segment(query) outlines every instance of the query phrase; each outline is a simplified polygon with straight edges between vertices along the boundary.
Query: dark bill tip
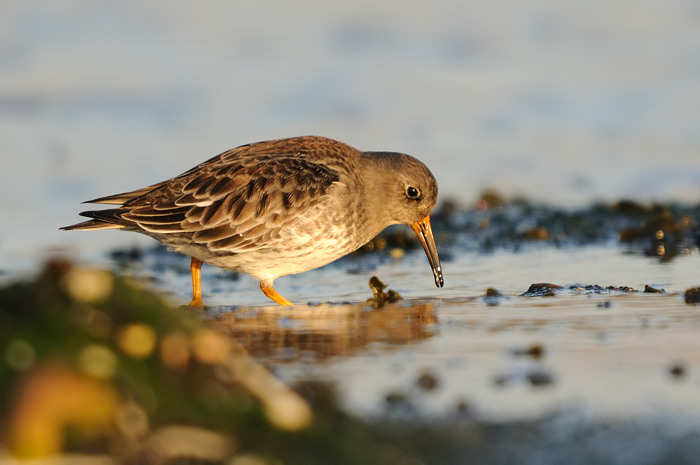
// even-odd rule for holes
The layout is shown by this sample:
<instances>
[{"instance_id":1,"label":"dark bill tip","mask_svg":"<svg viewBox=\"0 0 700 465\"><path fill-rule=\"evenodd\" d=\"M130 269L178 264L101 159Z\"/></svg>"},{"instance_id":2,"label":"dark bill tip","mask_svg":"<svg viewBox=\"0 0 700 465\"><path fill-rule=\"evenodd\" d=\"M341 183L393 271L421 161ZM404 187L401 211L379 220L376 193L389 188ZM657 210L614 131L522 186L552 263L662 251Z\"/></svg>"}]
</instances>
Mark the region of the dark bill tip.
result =
<instances>
[{"instance_id":1,"label":"dark bill tip","mask_svg":"<svg viewBox=\"0 0 700 465\"><path fill-rule=\"evenodd\" d=\"M417 235L426 254L434 275L435 283L438 288L442 288L444 284L444 280L437 248L432 231L430 221L430 217L426 216L425 218L412 224L411 227Z\"/></svg>"}]
</instances>

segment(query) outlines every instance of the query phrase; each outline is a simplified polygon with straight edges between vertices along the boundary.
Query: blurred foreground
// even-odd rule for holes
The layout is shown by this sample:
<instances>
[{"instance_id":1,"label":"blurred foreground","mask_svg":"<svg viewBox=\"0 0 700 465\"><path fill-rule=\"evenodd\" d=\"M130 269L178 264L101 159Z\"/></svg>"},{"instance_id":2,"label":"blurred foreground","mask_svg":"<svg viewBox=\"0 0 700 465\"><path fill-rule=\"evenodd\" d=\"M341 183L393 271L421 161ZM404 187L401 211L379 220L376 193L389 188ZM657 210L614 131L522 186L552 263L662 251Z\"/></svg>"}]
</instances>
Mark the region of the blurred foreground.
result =
<instances>
[{"instance_id":1,"label":"blurred foreground","mask_svg":"<svg viewBox=\"0 0 700 465\"><path fill-rule=\"evenodd\" d=\"M428 370L396 391L385 394L385 412L369 421L344 412L333 384L316 379L312 372L292 390L247 353L281 370L300 358L310 364L322 364L327 358L365 353L380 361L383 351L371 355L373 345L384 344L387 351L431 339L440 331L435 305L482 348L500 334L501 338L514 328L540 327L551 334L556 323L536 311L518 312L529 298L524 296L513 306L506 303L511 297L490 291L467 322L449 311L456 301L395 303L376 309L371 303L334 306L301 306L286 315L277 308L243 309L203 321L194 309L173 307L132 281L105 271L80 269L64 261L50 262L34 281L10 285L0 291L0 373L1 463L102 464L133 463L319 464L454 463L549 463L694 464L700 452L700 424L692 408L677 418L665 416L601 421L581 411L564 409L528 420L483 420L468 399L458 402L450 413L426 416L426 403L449 384L450 361L444 377ZM549 370L558 363L542 363L552 349L562 352L558 336L554 335L545 345L523 346L509 354L518 364L493 380L490 391L521 390L524 382L541 398L573 374ZM689 369L700 361L689 353L686 360L668 366L669 384L685 384L691 400L700 398L696 375ZM694 316L676 314L670 325L678 336L700 323L696 308L688 306ZM496 329L490 309L504 302L513 317ZM634 291L629 289L587 289L604 295L604 303ZM561 314L575 332L586 331L587 320ZM585 296L586 289L566 289L544 284L536 288ZM461 353L446 351L438 355L434 368L442 366L438 358L457 360ZM372 374L381 363L365 363L363 370ZM612 332L623 321L624 317L607 325Z\"/></svg>"},{"instance_id":2,"label":"blurred foreground","mask_svg":"<svg viewBox=\"0 0 700 465\"><path fill-rule=\"evenodd\" d=\"M207 461L219 461L256 442L308 427L312 419L310 408L304 400L250 358L239 344L201 321L193 310L174 308L135 283L102 270L80 269L62 260L48 264L35 281L11 285L0 291L0 344L4 355L0 368L2 428L6 453L18 458L46 457L68 452L110 454L115 461L146 463L164 463L178 457L192 457ZM243 439L250 434L256 441Z\"/></svg>"}]
</instances>

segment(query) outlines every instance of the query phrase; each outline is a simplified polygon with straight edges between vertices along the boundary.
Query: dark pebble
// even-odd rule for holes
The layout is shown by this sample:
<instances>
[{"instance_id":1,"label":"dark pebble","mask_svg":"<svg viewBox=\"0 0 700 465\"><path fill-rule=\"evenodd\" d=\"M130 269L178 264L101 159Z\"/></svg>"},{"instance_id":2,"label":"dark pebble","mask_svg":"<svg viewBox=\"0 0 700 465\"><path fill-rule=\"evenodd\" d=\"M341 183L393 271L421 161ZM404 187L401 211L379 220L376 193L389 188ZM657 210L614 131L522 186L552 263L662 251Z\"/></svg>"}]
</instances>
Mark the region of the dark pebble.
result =
<instances>
[{"instance_id":1,"label":"dark pebble","mask_svg":"<svg viewBox=\"0 0 700 465\"><path fill-rule=\"evenodd\" d=\"M488 288L484 297L483 298L484 302L489 306L498 306L501 302L506 296L499 291L493 288Z\"/></svg>"},{"instance_id":2,"label":"dark pebble","mask_svg":"<svg viewBox=\"0 0 700 465\"><path fill-rule=\"evenodd\" d=\"M686 368L683 364L679 363L674 363L669 369L669 373L672 377L677 379L680 378L684 377L686 374Z\"/></svg>"},{"instance_id":3,"label":"dark pebble","mask_svg":"<svg viewBox=\"0 0 700 465\"><path fill-rule=\"evenodd\" d=\"M694 287L686 290L684 295L685 299L685 302L689 304L695 304L700 303L700 287Z\"/></svg>"},{"instance_id":4,"label":"dark pebble","mask_svg":"<svg viewBox=\"0 0 700 465\"><path fill-rule=\"evenodd\" d=\"M648 285L645 285L644 293L656 293L661 294L665 293L665 290L663 289L658 289Z\"/></svg>"},{"instance_id":5,"label":"dark pebble","mask_svg":"<svg viewBox=\"0 0 700 465\"><path fill-rule=\"evenodd\" d=\"M554 296L556 295L556 291L562 289L563 287L559 285L548 283L535 283L531 284L527 291L520 296L527 297L533 297Z\"/></svg>"},{"instance_id":6,"label":"dark pebble","mask_svg":"<svg viewBox=\"0 0 700 465\"><path fill-rule=\"evenodd\" d=\"M425 374L420 375L416 381L416 385L423 390L428 391L436 389L439 385L439 379L432 374L428 373L423 373Z\"/></svg>"},{"instance_id":7,"label":"dark pebble","mask_svg":"<svg viewBox=\"0 0 700 465\"><path fill-rule=\"evenodd\" d=\"M488 288L486 291L486 297L493 298L499 298L503 297L503 294L499 291L493 288Z\"/></svg>"},{"instance_id":8,"label":"dark pebble","mask_svg":"<svg viewBox=\"0 0 700 465\"><path fill-rule=\"evenodd\" d=\"M552 384L554 380L553 376L549 372L541 370L531 370L527 375L528 380L532 386L544 386Z\"/></svg>"}]
</instances>

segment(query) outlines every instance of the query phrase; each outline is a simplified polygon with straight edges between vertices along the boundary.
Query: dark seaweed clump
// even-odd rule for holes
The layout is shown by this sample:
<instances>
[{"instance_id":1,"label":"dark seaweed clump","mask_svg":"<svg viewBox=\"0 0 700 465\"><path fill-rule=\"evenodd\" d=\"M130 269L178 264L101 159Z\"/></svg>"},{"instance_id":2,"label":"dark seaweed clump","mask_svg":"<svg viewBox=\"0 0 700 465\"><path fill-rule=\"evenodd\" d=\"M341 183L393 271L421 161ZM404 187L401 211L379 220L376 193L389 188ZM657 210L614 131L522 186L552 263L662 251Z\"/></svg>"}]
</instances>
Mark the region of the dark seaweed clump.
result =
<instances>
[{"instance_id":1,"label":"dark seaweed clump","mask_svg":"<svg viewBox=\"0 0 700 465\"><path fill-rule=\"evenodd\" d=\"M551 297L562 293L571 294L628 294L640 292L629 286L616 286L586 285L576 284L565 286L549 283L534 283L520 296L525 297ZM644 293L663 293L663 290L659 290L646 285Z\"/></svg>"},{"instance_id":2,"label":"dark seaweed clump","mask_svg":"<svg viewBox=\"0 0 700 465\"><path fill-rule=\"evenodd\" d=\"M433 228L441 245L448 244L453 248L467 249L488 252L498 249L517 251L533 245L548 245L556 247L602 244L623 244L632 252L667 259L686 253L700 245L700 233L697 226L700 215L700 205L691 206L671 203L646 205L626 200L608 204L600 203L585 207L570 209L532 202L524 199L507 199L493 191L485 191L474 205L468 208L460 208L456 202L448 200L443 202L433 215Z\"/></svg>"},{"instance_id":3,"label":"dark seaweed clump","mask_svg":"<svg viewBox=\"0 0 700 465\"><path fill-rule=\"evenodd\" d=\"M369 286L372 291L374 296L367 301L376 308L380 308L389 303L394 303L400 301L402 298L399 293L391 289L385 290L387 287L380 279L375 276L372 276L369 281Z\"/></svg>"}]
</instances>

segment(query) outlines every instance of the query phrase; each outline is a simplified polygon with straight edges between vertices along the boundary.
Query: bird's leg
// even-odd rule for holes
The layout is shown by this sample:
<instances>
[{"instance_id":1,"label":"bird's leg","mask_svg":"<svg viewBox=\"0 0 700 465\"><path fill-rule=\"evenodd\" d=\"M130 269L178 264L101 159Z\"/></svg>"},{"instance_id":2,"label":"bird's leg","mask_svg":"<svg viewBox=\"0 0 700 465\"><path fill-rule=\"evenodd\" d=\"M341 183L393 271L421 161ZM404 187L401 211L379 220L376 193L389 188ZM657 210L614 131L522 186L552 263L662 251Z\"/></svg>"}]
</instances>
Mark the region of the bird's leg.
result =
<instances>
[{"instance_id":1,"label":"bird's leg","mask_svg":"<svg viewBox=\"0 0 700 465\"><path fill-rule=\"evenodd\" d=\"M273 281L261 281L260 288L265 295L280 305L288 306L293 304L286 299L274 290Z\"/></svg>"},{"instance_id":2,"label":"bird's leg","mask_svg":"<svg viewBox=\"0 0 700 465\"><path fill-rule=\"evenodd\" d=\"M201 261L193 257L192 256L190 268L191 272L193 293L193 298L189 305L189 306L194 307L202 307L204 306L202 298L201 283L201 271L202 261Z\"/></svg>"}]
</instances>

